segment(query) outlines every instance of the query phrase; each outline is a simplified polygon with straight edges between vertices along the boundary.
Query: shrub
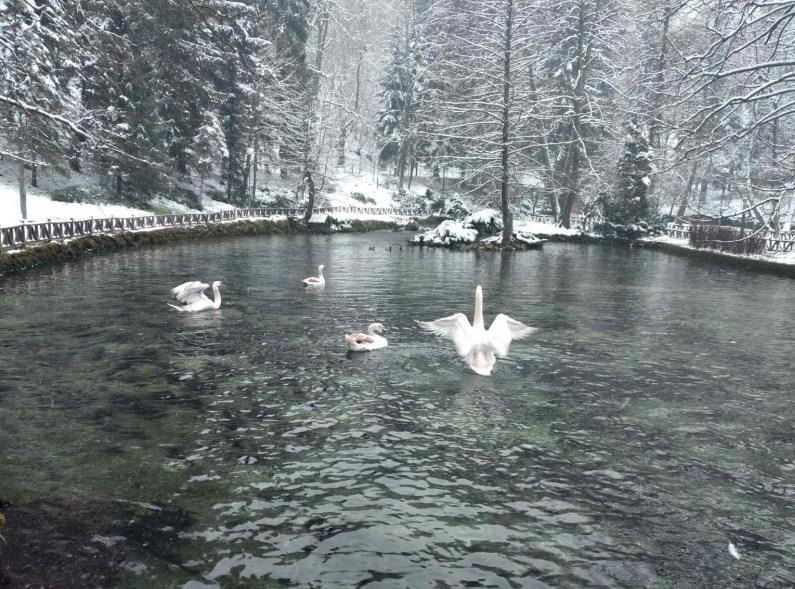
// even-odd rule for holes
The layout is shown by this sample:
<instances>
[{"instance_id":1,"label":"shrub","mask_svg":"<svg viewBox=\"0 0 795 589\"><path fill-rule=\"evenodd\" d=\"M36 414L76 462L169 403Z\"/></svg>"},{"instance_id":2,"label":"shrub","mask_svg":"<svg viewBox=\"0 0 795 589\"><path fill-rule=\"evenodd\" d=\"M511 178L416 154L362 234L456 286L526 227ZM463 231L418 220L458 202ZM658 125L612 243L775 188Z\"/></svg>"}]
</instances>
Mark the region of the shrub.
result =
<instances>
[{"instance_id":1,"label":"shrub","mask_svg":"<svg viewBox=\"0 0 795 589\"><path fill-rule=\"evenodd\" d=\"M376 203L375 199L368 197L363 194L359 192L353 192L350 197L355 200L364 204L371 204L375 205Z\"/></svg>"},{"instance_id":2,"label":"shrub","mask_svg":"<svg viewBox=\"0 0 795 589\"><path fill-rule=\"evenodd\" d=\"M763 253L766 248L766 242L764 238L756 237L751 237L747 234L743 235L743 230L736 227L698 224L691 226L689 242L693 247L713 249L729 253L745 255Z\"/></svg>"},{"instance_id":3,"label":"shrub","mask_svg":"<svg viewBox=\"0 0 795 589\"><path fill-rule=\"evenodd\" d=\"M639 219L633 222L621 223L612 222L605 220L594 225L593 230L596 233L608 238L632 240L636 239L664 234L665 230L665 219L657 216L650 216L645 219Z\"/></svg>"},{"instance_id":4,"label":"shrub","mask_svg":"<svg viewBox=\"0 0 795 589\"><path fill-rule=\"evenodd\" d=\"M70 203L78 203L93 202L92 196L86 190L76 187L69 187L55 190L50 193L51 200L59 202Z\"/></svg>"}]
</instances>

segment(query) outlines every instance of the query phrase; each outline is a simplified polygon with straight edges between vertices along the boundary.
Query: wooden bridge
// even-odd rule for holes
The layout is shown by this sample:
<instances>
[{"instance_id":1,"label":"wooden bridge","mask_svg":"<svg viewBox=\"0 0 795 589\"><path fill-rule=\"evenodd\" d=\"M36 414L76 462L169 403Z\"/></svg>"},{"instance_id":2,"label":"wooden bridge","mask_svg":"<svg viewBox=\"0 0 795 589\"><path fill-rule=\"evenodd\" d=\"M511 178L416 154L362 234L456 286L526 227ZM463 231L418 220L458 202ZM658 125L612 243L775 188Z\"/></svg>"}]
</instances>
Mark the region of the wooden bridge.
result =
<instances>
[{"instance_id":1,"label":"wooden bridge","mask_svg":"<svg viewBox=\"0 0 795 589\"><path fill-rule=\"evenodd\" d=\"M10 248L54 240L75 238L94 234L120 232L227 222L246 219L264 219L280 216L303 218L306 209L298 208L250 208L248 209L235 209L210 213L174 214L77 220L30 223L9 227L0 227L0 248ZM384 207L330 207L314 209L313 214L346 214L387 215L405 217L425 216L428 214L417 210L399 209Z\"/></svg>"},{"instance_id":2,"label":"wooden bridge","mask_svg":"<svg viewBox=\"0 0 795 589\"><path fill-rule=\"evenodd\" d=\"M749 235L765 240L767 251L791 252L795 251L795 231L790 231L772 232L768 230L760 232L749 231ZM669 223L667 226L667 232L669 236L681 239L690 239L691 224Z\"/></svg>"}]
</instances>

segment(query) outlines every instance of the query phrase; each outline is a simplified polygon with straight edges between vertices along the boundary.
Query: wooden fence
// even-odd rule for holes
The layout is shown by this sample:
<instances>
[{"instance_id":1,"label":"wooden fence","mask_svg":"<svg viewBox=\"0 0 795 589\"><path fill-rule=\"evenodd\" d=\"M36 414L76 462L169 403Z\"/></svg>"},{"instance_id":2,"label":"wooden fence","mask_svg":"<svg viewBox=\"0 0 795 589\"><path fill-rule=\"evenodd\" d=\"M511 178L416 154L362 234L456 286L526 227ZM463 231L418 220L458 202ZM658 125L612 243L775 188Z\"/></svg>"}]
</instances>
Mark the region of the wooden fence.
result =
<instances>
[{"instance_id":1,"label":"wooden fence","mask_svg":"<svg viewBox=\"0 0 795 589\"><path fill-rule=\"evenodd\" d=\"M795 231L783 231L776 233L766 230L756 234L754 236L765 240L767 250L771 251L790 252L795 251ZM667 232L669 236L681 239L689 239L691 225L679 223L669 223L667 226ZM754 230L747 230L747 236L754 234Z\"/></svg>"},{"instance_id":2,"label":"wooden fence","mask_svg":"<svg viewBox=\"0 0 795 589\"><path fill-rule=\"evenodd\" d=\"M11 227L0 227L0 248L8 248L52 240L73 238L100 233L108 233L170 227L187 226L257 218L268 218L278 215L290 217L302 217L306 209L294 208L254 208L250 209L235 209L210 213L176 214L61 221L34 222ZM315 214L363 214L386 215L409 217L426 215L419 211L381 207L333 207L313 209Z\"/></svg>"},{"instance_id":3,"label":"wooden fence","mask_svg":"<svg viewBox=\"0 0 795 589\"><path fill-rule=\"evenodd\" d=\"M305 208L248 208L206 213L155 215L124 217L30 223L9 227L0 227L0 248L11 248L54 240L74 238L95 234L216 223L245 219L268 218L278 215L297 218L303 217ZM425 217L429 215L444 215L441 211L429 213L421 210L401 209L386 207L352 207L322 207L313 209L314 214L322 215L347 214L384 215L407 217ZM543 215L531 215L527 220L540 223L555 224L555 217ZM590 223L582 218L572 219L572 226L585 230L589 228Z\"/></svg>"}]
</instances>

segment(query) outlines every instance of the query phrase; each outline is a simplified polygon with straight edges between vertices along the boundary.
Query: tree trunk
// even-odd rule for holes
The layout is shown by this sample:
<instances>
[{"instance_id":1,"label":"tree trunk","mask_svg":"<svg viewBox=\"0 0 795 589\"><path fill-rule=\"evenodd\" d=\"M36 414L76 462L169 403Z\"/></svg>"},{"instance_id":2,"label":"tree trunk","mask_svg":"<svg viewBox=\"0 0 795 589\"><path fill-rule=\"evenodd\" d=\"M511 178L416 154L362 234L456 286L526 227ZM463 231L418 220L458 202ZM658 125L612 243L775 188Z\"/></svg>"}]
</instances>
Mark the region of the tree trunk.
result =
<instances>
[{"instance_id":1,"label":"tree trunk","mask_svg":"<svg viewBox=\"0 0 795 589\"><path fill-rule=\"evenodd\" d=\"M403 189L404 180L405 176L405 171L407 156L407 142L405 138L401 145L401 149L398 164L396 171L396 175L398 178L398 189L401 190Z\"/></svg>"},{"instance_id":2,"label":"tree trunk","mask_svg":"<svg viewBox=\"0 0 795 589\"><path fill-rule=\"evenodd\" d=\"M574 130L572 133L572 140L569 147L569 154L567 158L565 184L567 188L565 200L560 215L560 222L563 227L569 228L571 224L571 214L573 210L573 206L578 195L580 160L580 150L579 139L575 137L577 134Z\"/></svg>"},{"instance_id":3,"label":"tree trunk","mask_svg":"<svg viewBox=\"0 0 795 589\"><path fill-rule=\"evenodd\" d=\"M313 212L315 196L315 185L310 171L305 171L304 176L304 182L307 188L308 196L308 201L303 223L308 224L312 216Z\"/></svg>"},{"instance_id":4,"label":"tree trunk","mask_svg":"<svg viewBox=\"0 0 795 589\"><path fill-rule=\"evenodd\" d=\"M342 124L340 131L340 135L339 140L337 146L337 166L342 167L345 165L346 157L345 149L346 151L347 134L348 124L347 120L343 119Z\"/></svg>"},{"instance_id":5,"label":"tree trunk","mask_svg":"<svg viewBox=\"0 0 795 589\"><path fill-rule=\"evenodd\" d=\"M502 246L505 247L511 244L513 232L513 227L509 201L510 161L510 148L509 144L510 132L510 104L513 28L513 0L508 0L506 8L504 56L503 83L501 167L501 204L503 223Z\"/></svg>"},{"instance_id":6,"label":"tree trunk","mask_svg":"<svg viewBox=\"0 0 795 589\"><path fill-rule=\"evenodd\" d=\"M254 141L254 153L253 170L252 189L252 193L253 205L256 206L257 190L257 182L258 160L259 149L258 140L258 134L255 134Z\"/></svg>"},{"instance_id":7,"label":"tree trunk","mask_svg":"<svg viewBox=\"0 0 795 589\"><path fill-rule=\"evenodd\" d=\"M577 57L576 61L577 83L572 89L572 110L571 131L568 156L564 168L563 185L567 187L566 196L560 215L560 222L563 227L569 228L571 224L571 215L574 204L579 194L579 180L582 133L581 128L582 105L587 75L586 71L591 61L591 43L586 46L587 26L585 11L585 2L580 0L579 5L577 40Z\"/></svg>"},{"instance_id":8,"label":"tree trunk","mask_svg":"<svg viewBox=\"0 0 795 589\"><path fill-rule=\"evenodd\" d=\"M37 188L38 186L37 171L36 156L34 153L33 158L33 162L31 168L31 187Z\"/></svg>"},{"instance_id":9,"label":"tree trunk","mask_svg":"<svg viewBox=\"0 0 795 589\"><path fill-rule=\"evenodd\" d=\"M237 202L243 205L248 201L249 176L251 167L251 154L247 149L243 176L240 183L238 198Z\"/></svg>"},{"instance_id":10,"label":"tree trunk","mask_svg":"<svg viewBox=\"0 0 795 589\"><path fill-rule=\"evenodd\" d=\"M21 160L18 165L18 177L19 187L20 207L21 217L23 220L27 219L27 201L26 196L25 175L24 164Z\"/></svg>"},{"instance_id":11,"label":"tree trunk","mask_svg":"<svg viewBox=\"0 0 795 589\"><path fill-rule=\"evenodd\" d=\"M664 6L664 13L662 27L659 40L659 46L656 66L655 70L652 105L652 119L649 128L649 144L652 149L660 149L661 145L660 136L661 123L659 119L659 112L661 108L663 95L662 89L665 79L666 58L668 41L669 26L672 13L669 3L667 1Z\"/></svg>"},{"instance_id":12,"label":"tree trunk","mask_svg":"<svg viewBox=\"0 0 795 589\"><path fill-rule=\"evenodd\" d=\"M410 169L408 183L408 188L410 191L415 172L415 166L413 149L409 156L409 163Z\"/></svg>"},{"instance_id":13,"label":"tree trunk","mask_svg":"<svg viewBox=\"0 0 795 589\"><path fill-rule=\"evenodd\" d=\"M677 217L682 217L686 214L686 210L689 204L689 198L692 190L692 186L698 170L699 164L697 160L693 164L681 202L677 212Z\"/></svg>"}]
</instances>

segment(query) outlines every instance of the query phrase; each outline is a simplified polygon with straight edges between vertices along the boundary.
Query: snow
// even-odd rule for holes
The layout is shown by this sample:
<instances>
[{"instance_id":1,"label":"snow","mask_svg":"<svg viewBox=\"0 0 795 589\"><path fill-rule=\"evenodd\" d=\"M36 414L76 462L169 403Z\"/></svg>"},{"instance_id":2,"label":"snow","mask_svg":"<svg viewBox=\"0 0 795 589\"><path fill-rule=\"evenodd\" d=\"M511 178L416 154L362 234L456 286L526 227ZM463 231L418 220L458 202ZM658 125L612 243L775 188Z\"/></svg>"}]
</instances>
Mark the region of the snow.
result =
<instances>
[{"instance_id":1,"label":"snow","mask_svg":"<svg viewBox=\"0 0 795 589\"><path fill-rule=\"evenodd\" d=\"M325 191L321 194L320 206L339 207L349 206L370 207L389 207L398 206L395 197L397 193L396 179L390 175L384 175L380 171L376 174L371 163L364 160L359 168L359 157L353 152L349 152L347 156L348 165L336 169L332 180L333 192ZM403 189L408 197L425 195L430 186L421 178L414 178L410 187L406 183ZM375 202L363 202L352 196L357 193Z\"/></svg>"},{"instance_id":2,"label":"snow","mask_svg":"<svg viewBox=\"0 0 795 589\"><path fill-rule=\"evenodd\" d=\"M513 231L513 240L521 242L530 245L535 245L543 243L546 241L537 237L531 233L523 231ZM492 245L496 245L502 243L502 234L494 235L481 240L480 243Z\"/></svg>"},{"instance_id":3,"label":"snow","mask_svg":"<svg viewBox=\"0 0 795 589\"><path fill-rule=\"evenodd\" d=\"M515 232L527 232L535 235L548 236L556 235L571 236L582 234L582 230L574 228L567 228L551 223L544 223L535 221L516 219L514 223Z\"/></svg>"},{"instance_id":4,"label":"snow","mask_svg":"<svg viewBox=\"0 0 795 589\"><path fill-rule=\"evenodd\" d=\"M477 227L482 228L502 229L502 219L499 211L487 208L477 211L460 221L452 220L445 220L436 228L416 236L412 239L412 243L431 245L449 246L461 244L471 244L478 240L479 235ZM536 231L527 226L531 224L519 221L515 225L514 238L529 245L534 245L544 241L535 236ZM533 226L539 228L538 233L547 235L554 234L556 229L563 229L552 225L537 223L532 223ZM483 244L499 244L502 239L501 233L480 239ZM564 230L576 235L576 230Z\"/></svg>"},{"instance_id":5,"label":"snow","mask_svg":"<svg viewBox=\"0 0 795 589\"><path fill-rule=\"evenodd\" d=\"M98 218L147 216L154 213L149 210L116 204L94 203L72 203L53 201L50 197L51 192L68 188L74 188L91 195L100 195L107 192L96 176L72 172L68 177L45 167L38 169L38 188L30 187L30 171L27 172L27 218L25 222L62 221ZM16 169L9 161L0 161L0 226L8 227L23 223L19 203L19 193ZM203 211L196 210L159 194L150 200L149 205L168 210L171 213L181 214L205 212L215 212L235 209L233 205L213 200L206 195L201 198Z\"/></svg>"},{"instance_id":6,"label":"snow","mask_svg":"<svg viewBox=\"0 0 795 589\"><path fill-rule=\"evenodd\" d=\"M467 244L475 242L478 236L477 230L467 226L465 221L446 220L434 229L416 236L412 240L413 243L433 245L441 245L446 246L458 244Z\"/></svg>"},{"instance_id":7,"label":"snow","mask_svg":"<svg viewBox=\"0 0 795 589\"><path fill-rule=\"evenodd\" d=\"M168 209L171 213L180 214L184 214L197 213L202 212L188 206L160 195L158 195L150 200L150 205L160 208Z\"/></svg>"},{"instance_id":8,"label":"snow","mask_svg":"<svg viewBox=\"0 0 795 589\"><path fill-rule=\"evenodd\" d=\"M502 228L501 212L495 209L488 208L475 212L465 219L465 221L471 224L485 224L483 225L493 224Z\"/></svg>"},{"instance_id":9,"label":"snow","mask_svg":"<svg viewBox=\"0 0 795 589\"><path fill-rule=\"evenodd\" d=\"M339 169L334 181L336 188L334 192L324 194L330 206L358 206L389 207L393 206L393 192L383 185L376 185L371 175L365 174L359 175ZM376 204L370 203L364 203L352 197L353 193L358 193L374 200Z\"/></svg>"},{"instance_id":10,"label":"snow","mask_svg":"<svg viewBox=\"0 0 795 589\"><path fill-rule=\"evenodd\" d=\"M113 217L129 217L141 215L152 215L149 211L118 205L56 202L36 191L27 193L27 221L54 221L76 219L102 218ZM10 187L5 184L0 183L0 226L14 226L22 223L20 212L18 190L16 186Z\"/></svg>"}]
</instances>

